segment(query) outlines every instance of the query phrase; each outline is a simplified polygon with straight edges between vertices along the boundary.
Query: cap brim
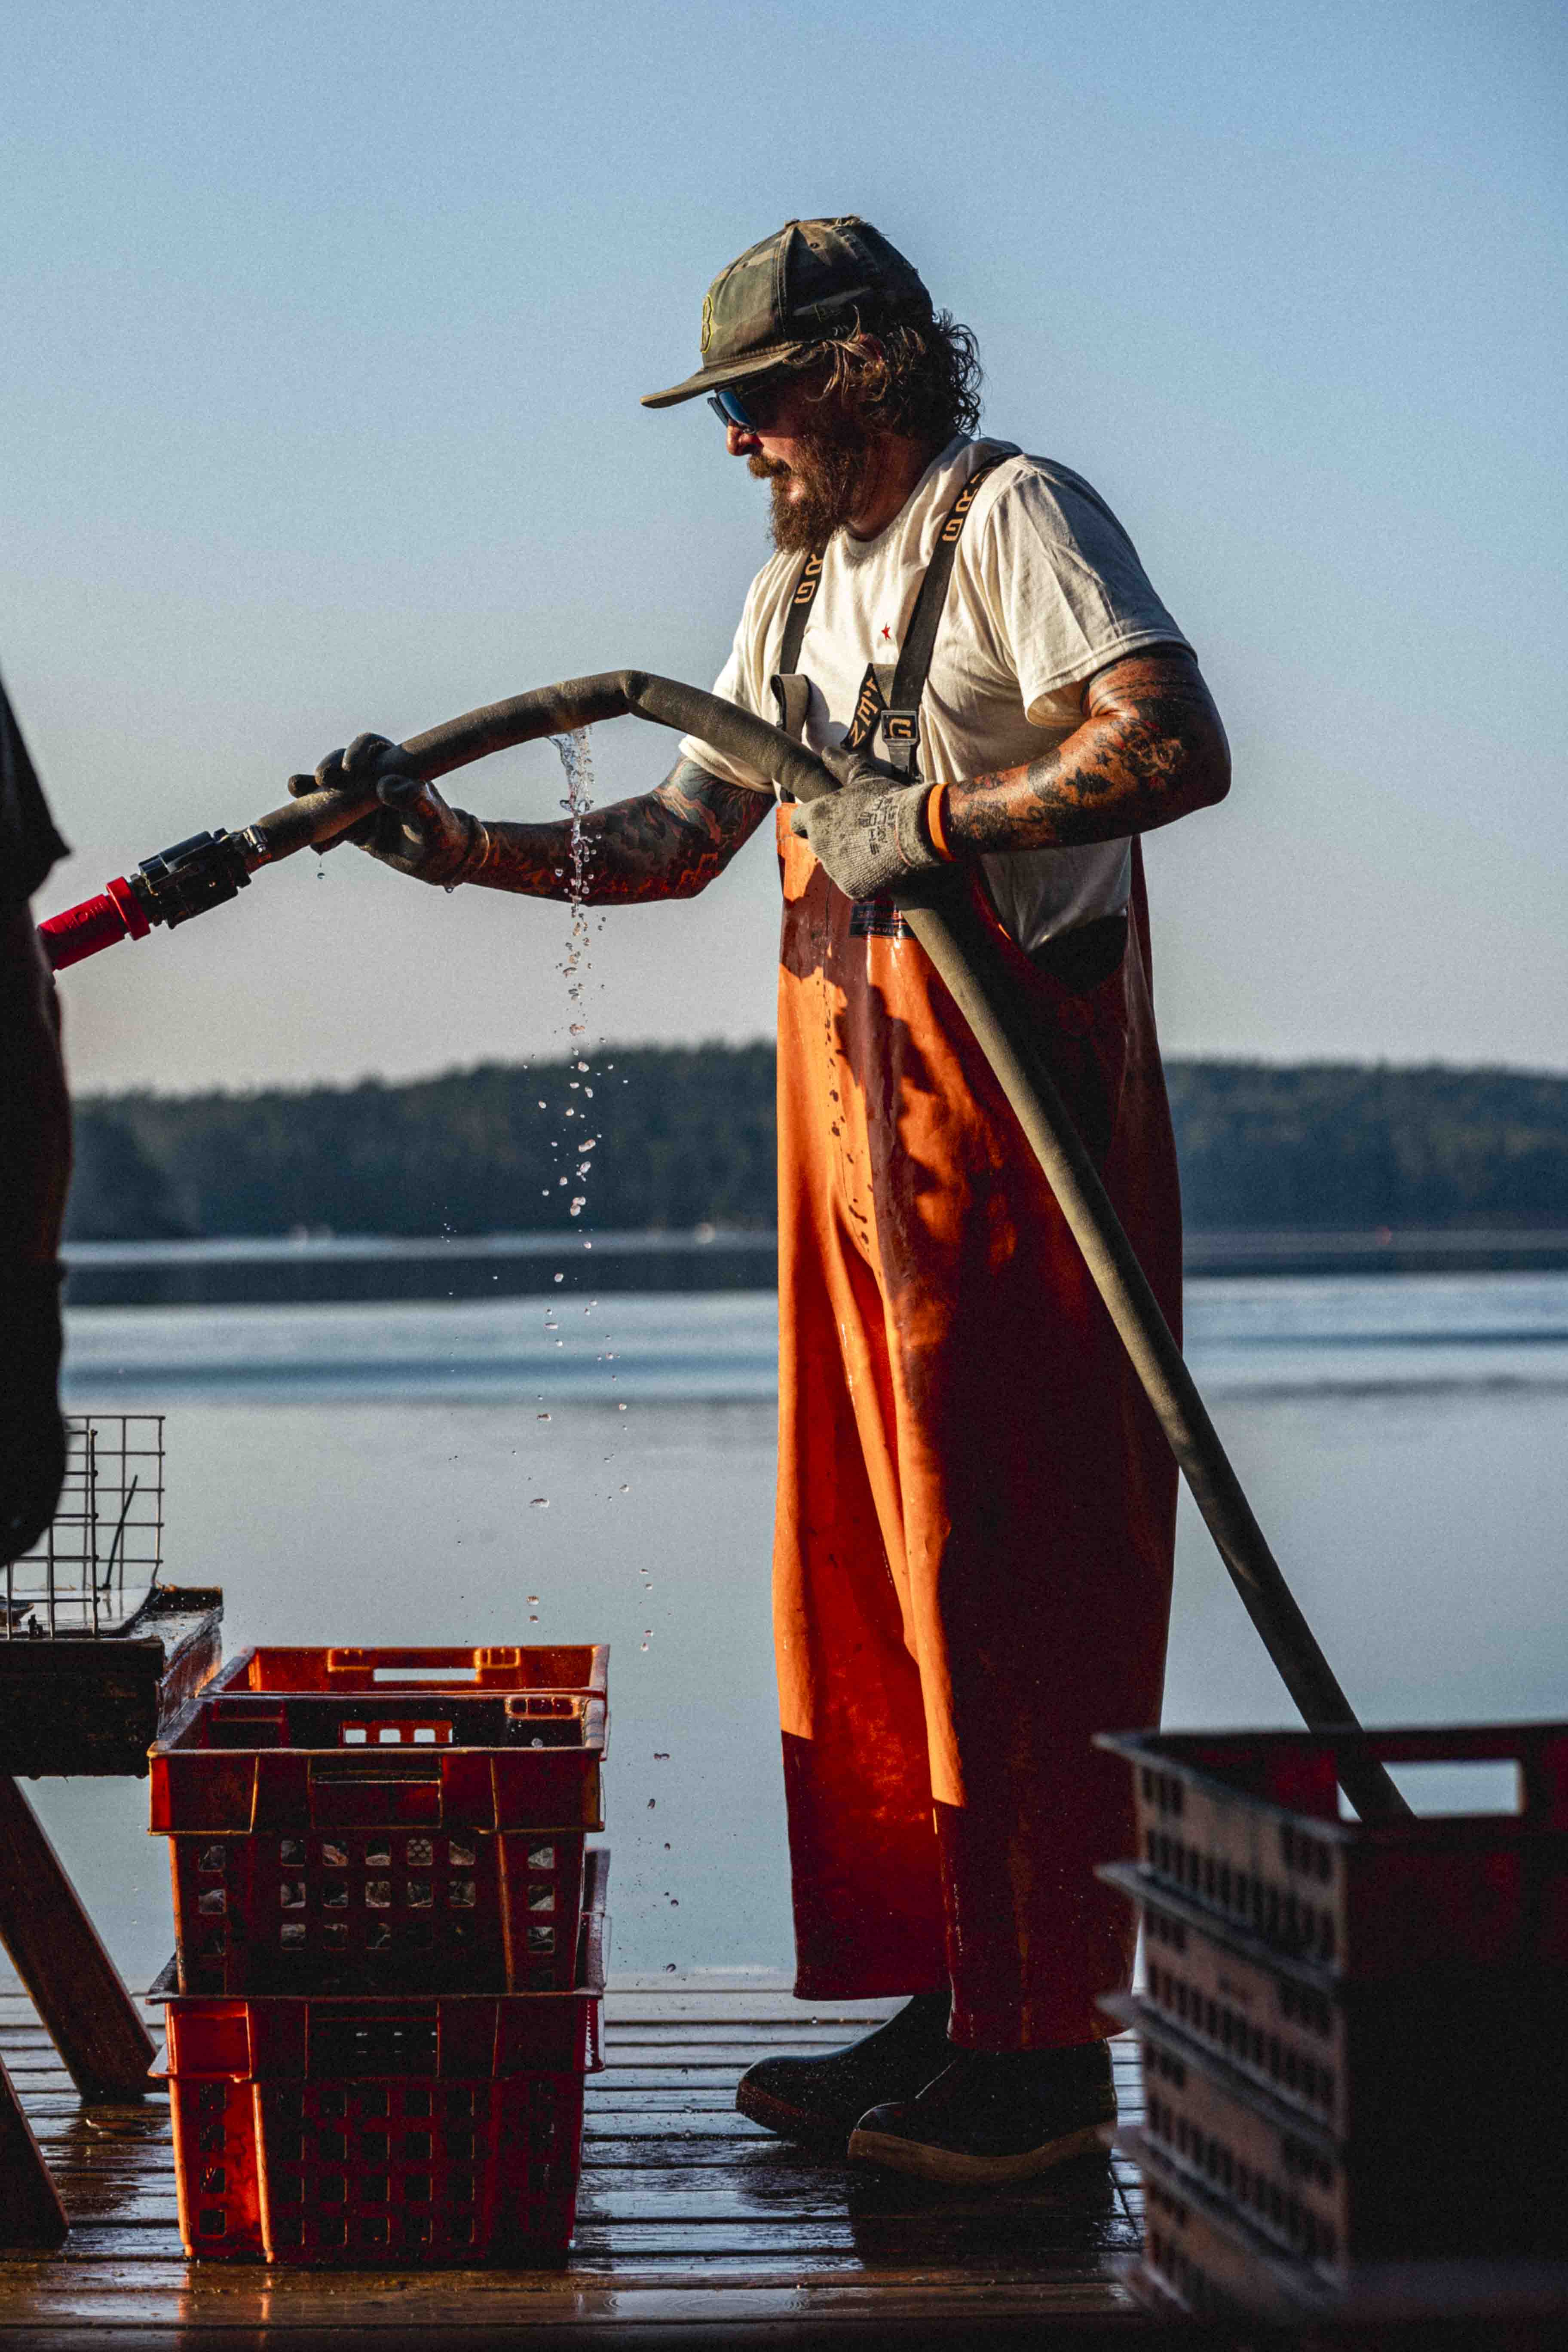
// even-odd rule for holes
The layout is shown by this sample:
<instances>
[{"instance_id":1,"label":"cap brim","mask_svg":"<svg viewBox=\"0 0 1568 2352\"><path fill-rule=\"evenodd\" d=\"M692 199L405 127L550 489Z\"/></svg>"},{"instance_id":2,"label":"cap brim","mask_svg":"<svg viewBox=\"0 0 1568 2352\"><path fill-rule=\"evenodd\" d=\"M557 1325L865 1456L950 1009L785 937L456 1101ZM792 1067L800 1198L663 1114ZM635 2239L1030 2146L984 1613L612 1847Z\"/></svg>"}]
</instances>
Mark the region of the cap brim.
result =
<instances>
[{"instance_id":1,"label":"cap brim","mask_svg":"<svg viewBox=\"0 0 1568 2352\"><path fill-rule=\"evenodd\" d=\"M675 405L748 378L768 373L784 362L809 348L808 342L798 339L765 347L735 359L707 366L674 387L641 397L640 404L657 410Z\"/></svg>"}]
</instances>

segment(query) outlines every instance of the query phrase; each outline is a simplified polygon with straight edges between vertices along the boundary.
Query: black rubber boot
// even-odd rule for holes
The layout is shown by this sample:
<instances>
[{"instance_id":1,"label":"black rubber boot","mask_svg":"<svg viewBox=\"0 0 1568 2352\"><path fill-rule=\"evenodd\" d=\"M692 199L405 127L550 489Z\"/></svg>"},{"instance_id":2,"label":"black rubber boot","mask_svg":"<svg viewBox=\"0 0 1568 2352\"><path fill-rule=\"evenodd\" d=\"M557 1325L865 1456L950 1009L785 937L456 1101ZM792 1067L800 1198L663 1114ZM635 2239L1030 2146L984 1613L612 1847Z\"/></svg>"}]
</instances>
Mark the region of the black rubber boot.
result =
<instances>
[{"instance_id":1,"label":"black rubber boot","mask_svg":"<svg viewBox=\"0 0 1568 2352\"><path fill-rule=\"evenodd\" d=\"M763 2059L742 2075L735 2102L740 2113L782 2137L842 2154L856 2122L878 2102L908 2099L942 2071L952 2054L946 2032L952 2000L947 1991L913 1997L895 2016L850 2046L807 2056L786 2055Z\"/></svg>"},{"instance_id":2,"label":"black rubber boot","mask_svg":"<svg viewBox=\"0 0 1568 2352\"><path fill-rule=\"evenodd\" d=\"M849 2158L941 2182L999 2187L1032 2177L1071 2158L1102 2152L1117 2112L1110 2054L1104 2041L1064 2048L1006 2053L956 2051L945 2069L910 2099L875 2106L859 2118L849 2142Z\"/></svg>"}]
</instances>

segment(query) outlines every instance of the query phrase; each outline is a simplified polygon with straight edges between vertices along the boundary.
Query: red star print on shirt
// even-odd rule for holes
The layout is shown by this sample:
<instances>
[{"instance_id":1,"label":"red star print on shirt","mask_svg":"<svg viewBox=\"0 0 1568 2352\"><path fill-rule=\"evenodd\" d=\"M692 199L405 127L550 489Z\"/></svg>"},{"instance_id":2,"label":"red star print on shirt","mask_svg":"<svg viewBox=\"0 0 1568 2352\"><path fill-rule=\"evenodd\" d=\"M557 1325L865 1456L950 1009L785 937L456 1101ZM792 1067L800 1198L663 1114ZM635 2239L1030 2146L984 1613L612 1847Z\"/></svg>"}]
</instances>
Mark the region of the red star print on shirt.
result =
<instances>
[{"instance_id":1,"label":"red star print on shirt","mask_svg":"<svg viewBox=\"0 0 1568 2352\"><path fill-rule=\"evenodd\" d=\"M891 641L891 634L889 626L884 625L881 630L880 636L882 642L887 643Z\"/></svg>"}]
</instances>

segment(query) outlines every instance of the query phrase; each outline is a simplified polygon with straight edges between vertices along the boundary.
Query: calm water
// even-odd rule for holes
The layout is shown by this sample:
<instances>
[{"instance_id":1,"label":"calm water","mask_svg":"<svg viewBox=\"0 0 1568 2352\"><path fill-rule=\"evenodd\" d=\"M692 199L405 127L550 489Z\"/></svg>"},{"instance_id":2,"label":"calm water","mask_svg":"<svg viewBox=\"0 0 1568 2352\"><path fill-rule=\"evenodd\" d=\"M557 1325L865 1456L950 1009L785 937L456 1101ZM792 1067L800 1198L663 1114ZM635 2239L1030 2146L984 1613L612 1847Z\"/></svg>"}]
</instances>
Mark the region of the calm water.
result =
<instances>
[{"instance_id":1,"label":"calm water","mask_svg":"<svg viewBox=\"0 0 1568 2352\"><path fill-rule=\"evenodd\" d=\"M168 1580L223 1584L227 1643L610 1639L615 1729L608 1796L619 1967L787 1965L789 1938L768 1612L775 1307L772 1293L612 1297L586 1315L582 1295L468 1305L74 1310L68 1381L74 1407L168 1412ZM1372 1720L1406 1721L1568 1714L1568 1614L1562 1590L1568 1485L1568 1276L1526 1276L1190 1284L1189 1356L1277 1552L1351 1696ZM162 1852L146 1838L143 1784L38 1783L33 1791L118 1957L138 1979L163 1962L171 1941ZM1166 1721L1175 1725L1289 1723L1292 1713L1195 1517L1184 1503Z\"/></svg>"}]
</instances>

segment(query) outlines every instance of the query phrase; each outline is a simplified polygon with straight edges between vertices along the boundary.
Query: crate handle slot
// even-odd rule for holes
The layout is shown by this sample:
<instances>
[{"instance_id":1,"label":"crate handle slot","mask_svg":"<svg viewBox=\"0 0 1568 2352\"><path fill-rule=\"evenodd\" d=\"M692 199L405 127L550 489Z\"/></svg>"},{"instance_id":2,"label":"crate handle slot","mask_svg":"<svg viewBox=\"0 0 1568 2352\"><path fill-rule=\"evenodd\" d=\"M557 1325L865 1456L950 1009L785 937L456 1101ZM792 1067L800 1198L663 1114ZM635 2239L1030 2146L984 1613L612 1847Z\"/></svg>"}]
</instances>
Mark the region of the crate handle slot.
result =
<instances>
[{"instance_id":1,"label":"crate handle slot","mask_svg":"<svg viewBox=\"0 0 1568 2352\"><path fill-rule=\"evenodd\" d=\"M328 1648L324 1665L327 1675L392 1685L437 1673L443 1681L477 1682L487 1654L449 1647L412 1648L399 1651L394 1662L388 1662L381 1650L364 1647Z\"/></svg>"},{"instance_id":2,"label":"crate handle slot","mask_svg":"<svg viewBox=\"0 0 1568 2352\"><path fill-rule=\"evenodd\" d=\"M379 1769L374 1781L363 1771L359 1755L353 1750L315 1752L310 1757L309 1774L310 1781L345 1783L363 1788L394 1783L426 1782L439 1784L443 1774L440 1754L428 1749L402 1746L374 1749Z\"/></svg>"}]
</instances>

